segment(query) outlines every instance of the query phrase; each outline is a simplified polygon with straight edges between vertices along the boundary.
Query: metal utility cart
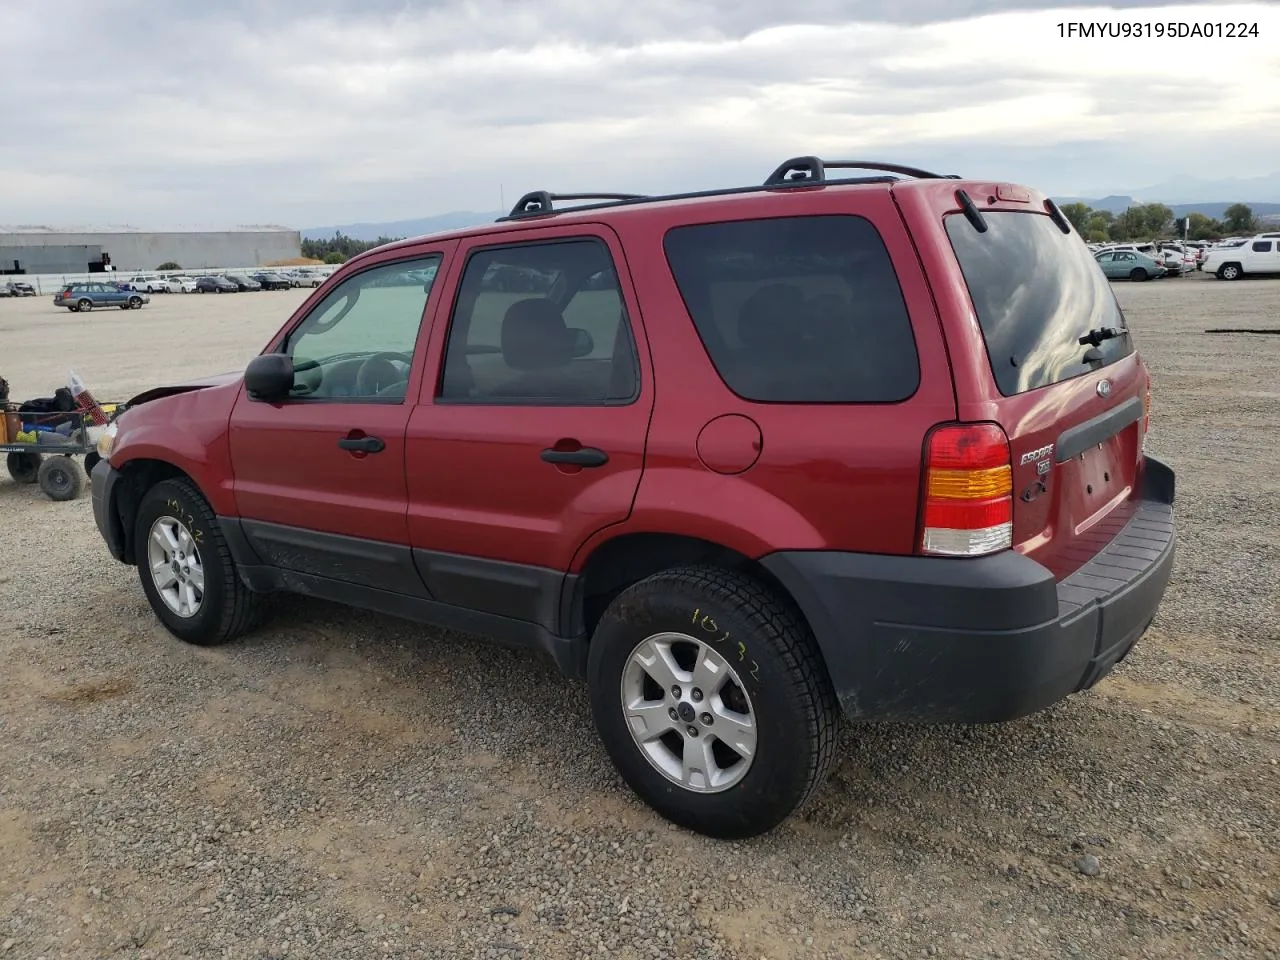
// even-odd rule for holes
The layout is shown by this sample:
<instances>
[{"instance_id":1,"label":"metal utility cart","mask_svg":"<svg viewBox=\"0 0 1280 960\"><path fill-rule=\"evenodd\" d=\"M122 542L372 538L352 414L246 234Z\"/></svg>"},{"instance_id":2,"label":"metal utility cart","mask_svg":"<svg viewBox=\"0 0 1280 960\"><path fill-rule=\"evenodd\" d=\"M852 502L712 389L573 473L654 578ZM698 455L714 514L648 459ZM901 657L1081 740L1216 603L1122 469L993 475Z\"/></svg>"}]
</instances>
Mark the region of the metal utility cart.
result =
<instances>
[{"instance_id":1,"label":"metal utility cart","mask_svg":"<svg viewBox=\"0 0 1280 960\"><path fill-rule=\"evenodd\" d=\"M33 429L22 434L23 440L7 436L5 443L0 444L0 453L5 455L8 473L17 483L38 484L47 497L55 501L67 501L79 499L88 487L88 476L100 458L97 452L97 441L105 427L97 425L88 413L78 411L46 413L21 412L17 414L24 426ZM105 404L109 420L114 420L124 409L123 405ZM70 432L62 431L69 422ZM35 440L28 439L33 433Z\"/></svg>"}]
</instances>

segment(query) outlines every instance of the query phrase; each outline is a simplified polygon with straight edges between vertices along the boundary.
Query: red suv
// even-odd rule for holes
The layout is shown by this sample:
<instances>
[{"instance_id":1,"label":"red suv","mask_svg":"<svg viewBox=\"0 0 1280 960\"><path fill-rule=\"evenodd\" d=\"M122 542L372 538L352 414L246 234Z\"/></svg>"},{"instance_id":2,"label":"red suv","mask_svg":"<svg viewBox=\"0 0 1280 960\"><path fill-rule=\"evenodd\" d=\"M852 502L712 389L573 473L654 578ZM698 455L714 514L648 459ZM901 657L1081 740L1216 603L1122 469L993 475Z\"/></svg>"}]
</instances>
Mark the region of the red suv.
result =
<instances>
[{"instance_id":1,"label":"red suv","mask_svg":"<svg viewBox=\"0 0 1280 960\"><path fill-rule=\"evenodd\" d=\"M786 162L762 185L661 197L529 194L498 223L385 245L349 261L308 298L244 372L151 391L133 400L103 441L92 481L96 521L114 558L139 567L142 588L164 627L191 644L220 644L251 628L264 594L291 591L539 649L587 684L596 727L622 776L643 799L672 821L715 837L751 836L779 824L813 792L831 764L839 719L990 723L1024 716L1094 684L1127 654L1156 614L1172 565L1174 473L1144 453L1151 381L1106 278L1052 200L1027 188L882 164L834 163L807 156ZM830 177L832 168L882 173Z\"/></svg>"}]
</instances>

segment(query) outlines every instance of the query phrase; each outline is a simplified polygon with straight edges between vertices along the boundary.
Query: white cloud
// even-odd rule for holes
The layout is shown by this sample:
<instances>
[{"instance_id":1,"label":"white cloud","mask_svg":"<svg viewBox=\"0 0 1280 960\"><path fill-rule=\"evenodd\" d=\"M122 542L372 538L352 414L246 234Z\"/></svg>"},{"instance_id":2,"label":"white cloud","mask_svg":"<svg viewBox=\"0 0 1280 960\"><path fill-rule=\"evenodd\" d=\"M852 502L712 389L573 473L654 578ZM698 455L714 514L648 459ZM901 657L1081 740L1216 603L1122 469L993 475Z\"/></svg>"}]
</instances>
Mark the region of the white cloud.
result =
<instances>
[{"instance_id":1,"label":"white cloud","mask_svg":"<svg viewBox=\"0 0 1280 960\"><path fill-rule=\"evenodd\" d=\"M491 209L501 182L512 196L528 188L676 190L759 179L780 160L799 153L867 156L1029 182L1055 192L1144 184L1213 167L1216 175L1258 176L1280 170L1280 61L1270 52L1280 31L1280 6L1258 3L1027 10L1028 2L911 2L894 5L892 20L879 4L633 1L475 0L411 7L404 3L284 5L222 4L158 13L152 4L122 2L107 12L85 0L53 0L15 12L0 69L0 187L8 221L292 222L300 226L353 219L391 219L461 208ZM1257 22L1257 39L1087 39L1060 36L1061 22L1188 23ZM104 40L57 57L68 22Z\"/></svg>"}]
</instances>

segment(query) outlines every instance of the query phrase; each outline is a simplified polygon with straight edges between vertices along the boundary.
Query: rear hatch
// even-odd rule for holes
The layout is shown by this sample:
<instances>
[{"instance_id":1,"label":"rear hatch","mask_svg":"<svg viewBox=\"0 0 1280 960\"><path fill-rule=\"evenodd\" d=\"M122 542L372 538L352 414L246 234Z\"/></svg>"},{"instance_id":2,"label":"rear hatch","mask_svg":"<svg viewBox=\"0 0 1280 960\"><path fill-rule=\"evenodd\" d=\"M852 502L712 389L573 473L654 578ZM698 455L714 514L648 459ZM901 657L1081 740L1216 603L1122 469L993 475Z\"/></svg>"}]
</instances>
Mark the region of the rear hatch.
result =
<instances>
[{"instance_id":1,"label":"rear hatch","mask_svg":"<svg viewBox=\"0 0 1280 960\"><path fill-rule=\"evenodd\" d=\"M1067 223L1043 197L1016 189L969 185L975 196L994 204L965 216L950 190L942 211L943 227L969 295L948 331L952 357L957 367L958 406L962 420L998 422L1008 437L1012 478L1012 547L1048 567L1060 580L1093 557L1124 526L1136 508L1150 382L1112 288L1078 234L1060 229ZM1028 197L1027 201L994 205L997 198ZM973 344L974 318L983 343Z\"/></svg>"}]
</instances>

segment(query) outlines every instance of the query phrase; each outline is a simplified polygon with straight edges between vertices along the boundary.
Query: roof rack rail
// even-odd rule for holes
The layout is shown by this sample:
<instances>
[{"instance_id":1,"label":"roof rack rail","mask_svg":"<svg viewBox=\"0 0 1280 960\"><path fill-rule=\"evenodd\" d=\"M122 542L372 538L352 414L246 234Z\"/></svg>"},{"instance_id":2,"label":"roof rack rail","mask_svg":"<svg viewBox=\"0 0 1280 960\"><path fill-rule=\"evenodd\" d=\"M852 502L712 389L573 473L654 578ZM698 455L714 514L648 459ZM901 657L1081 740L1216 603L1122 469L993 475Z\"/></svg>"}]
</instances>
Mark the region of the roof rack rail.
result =
<instances>
[{"instance_id":1,"label":"roof rack rail","mask_svg":"<svg viewBox=\"0 0 1280 960\"><path fill-rule=\"evenodd\" d=\"M528 216L544 215L555 211L554 202L561 201L603 200L608 201L630 201L646 199L645 195L625 193L592 193L558 194L545 191L532 191L519 199L507 216L500 217L497 222Z\"/></svg>"},{"instance_id":2,"label":"roof rack rail","mask_svg":"<svg viewBox=\"0 0 1280 960\"><path fill-rule=\"evenodd\" d=\"M872 161L825 161L815 156L794 157L779 165L765 181L765 186L774 186L806 181L823 182L827 180L826 169L845 169L878 170L910 176L919 179L961 179L957 174L942 175L905 165Z\"/></svg>"}]
</instances>

